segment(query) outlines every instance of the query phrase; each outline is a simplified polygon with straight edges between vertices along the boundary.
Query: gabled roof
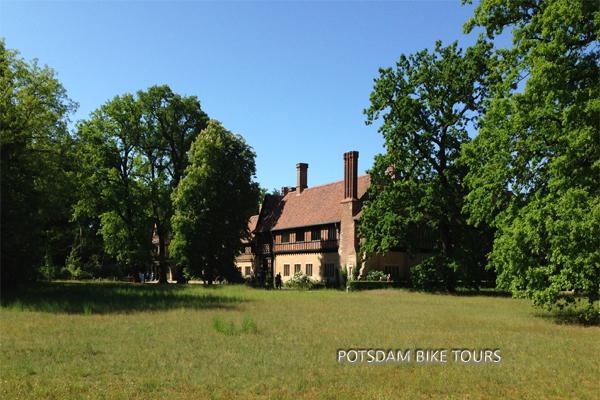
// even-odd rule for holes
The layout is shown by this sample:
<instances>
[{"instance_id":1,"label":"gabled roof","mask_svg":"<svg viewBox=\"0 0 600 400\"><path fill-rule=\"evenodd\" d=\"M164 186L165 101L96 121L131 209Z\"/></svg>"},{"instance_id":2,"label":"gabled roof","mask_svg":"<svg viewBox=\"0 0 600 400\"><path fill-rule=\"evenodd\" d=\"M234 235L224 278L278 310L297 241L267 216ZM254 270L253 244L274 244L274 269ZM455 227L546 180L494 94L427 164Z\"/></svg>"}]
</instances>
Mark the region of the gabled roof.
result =
<instances>
[{"instance_id":1,"label":"gabled roof","mask_svg":"<svg viewBox=\"0 0 600 400\"><path fill-rule=\"evenodd\" d=\"M245 239L241 241L244 243L248 243L254 239L254 232L256 228L259 217L259 215L253 215L255 216L251 216L248 224L248 228L251 235L249 239Z\"/></svg>"},{"instance_id":2,"label":"gabled roof","mask_svg":"<svg viewBox=\"0 0 600 400\"><path fill-rule=\"evenodd\" d=\"M298 195L296 191L288 193L285 197L280 196L266 195L256 232L267 232L271 230L289 229L290 228L340 222L340 203L344 198L344 180L305 189ZM366 198L366 190L370 183L370 175L362 175L357 178L357 195L361 204Z\"/></svg>"}]
</instances>

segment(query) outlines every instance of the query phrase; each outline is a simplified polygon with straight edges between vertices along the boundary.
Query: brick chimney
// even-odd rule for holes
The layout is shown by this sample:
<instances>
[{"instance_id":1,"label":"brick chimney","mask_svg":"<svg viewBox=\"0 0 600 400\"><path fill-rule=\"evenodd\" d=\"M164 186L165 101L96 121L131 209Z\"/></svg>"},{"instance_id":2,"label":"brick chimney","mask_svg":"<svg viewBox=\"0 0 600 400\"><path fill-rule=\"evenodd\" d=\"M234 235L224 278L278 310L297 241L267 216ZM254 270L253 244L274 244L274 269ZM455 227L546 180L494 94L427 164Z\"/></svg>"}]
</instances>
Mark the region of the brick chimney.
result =
<instances>
[{"instance_id":1,"label":"brick chimney","mask_svg":"<svg viewBox=\"0 0 600 400\"><path fill-rule=\"evenodd\" d=\"M355 151L344 153L344 199L357 199L357 184L358 162L358 157L359 153Z\"/></svg>"},{"instance_id":2,"label":"brick chimney","mask_svg":"<svg viewBox=\"0 0 600 400\"><path fill-rule=\"evenodd\" d=\"M296 165L297 169L297 179L296 194L299 195L301 194L303 190L307 188L307 174L308 164L303 163L299 163Z\"/></svg>"},{"instance_id":3,"label":"brick chimney","mask_svg":"<svg viewBox=\"0 0 600 400\"><path fill-rule=\"evenodd\" d=\"M355 215L359 212L361 206L357 196L358 166L358 157L359 153L355 151L344 153L344 197L340 204L340 238L338 252L340 259L340 265L345 265L348 269L360 267L358 254L357 228L354 219Z\"/></svg>"},{"instance_id":4,"label":"brick chimney","mask_svg":"<svg viewBox=\"0 0 600 400\"><path fill-rule=\"evenodd\" d=\"M281 188L281 195L285 197L288 193L288 187L285 186Z\"/></svg>"}]
</instances>

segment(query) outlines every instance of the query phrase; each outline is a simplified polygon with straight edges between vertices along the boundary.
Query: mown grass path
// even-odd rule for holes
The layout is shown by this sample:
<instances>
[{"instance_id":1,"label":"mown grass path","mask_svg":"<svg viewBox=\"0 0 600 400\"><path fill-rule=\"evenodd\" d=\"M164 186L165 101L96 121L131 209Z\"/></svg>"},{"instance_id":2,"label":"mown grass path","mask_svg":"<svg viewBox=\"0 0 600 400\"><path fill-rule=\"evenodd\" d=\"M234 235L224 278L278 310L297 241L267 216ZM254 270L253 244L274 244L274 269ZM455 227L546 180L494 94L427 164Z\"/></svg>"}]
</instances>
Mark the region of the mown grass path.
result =
<instances>
[{"instance_id":1,"label":"mown grass path","mask_svg":"<svg viewBox=\"0 0 600 400\"><path fill-rule=\"evenodd\" d=\"M598 327L562 324L533 310L529 301L503 297L434 295L391 290L351 293L332 291L307 292L254 290L239 286L206 287L100 283L74 284L38 284L18 296L2 295L0 338L1 399L39 398L176 399L277 399L281 398L354 399L452 399L545 398L596 399L600 392L599 371L600 336ZM406 364L338 364L337 349L500 349L502 364L417 364L413 361ZM235 327L228 335L214 328L215 318ZM249 321L256 325L256 331L241 329Z\"/></svg>"}]
</instances>

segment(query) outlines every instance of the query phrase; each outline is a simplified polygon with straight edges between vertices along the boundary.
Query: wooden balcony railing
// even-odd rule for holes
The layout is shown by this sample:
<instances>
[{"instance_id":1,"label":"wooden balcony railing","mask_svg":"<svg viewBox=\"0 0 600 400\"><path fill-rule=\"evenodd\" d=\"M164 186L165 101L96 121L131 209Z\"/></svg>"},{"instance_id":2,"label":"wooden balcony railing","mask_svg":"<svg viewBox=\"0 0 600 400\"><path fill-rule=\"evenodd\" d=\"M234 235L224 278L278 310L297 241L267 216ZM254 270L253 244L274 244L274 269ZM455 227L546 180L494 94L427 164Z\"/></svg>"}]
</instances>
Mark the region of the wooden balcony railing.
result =
<instances>
[{"instance_id":1,"label":"wooden balcony railing","mask_svg":"<svg viewBox=\"0 0 600 400\"><path fill-rule=\"evenodd\" d=\"M312 241L293 243L275 244L273 247L274 253L287 253L310 252L330 252L337 251L339 244L339 240L324 240L320 241Z\"/></svg>"},{"instance_id":2,"label":"wooden balcony railing","mask_svg":"<svg viewBox=\"0 0 600 400\"><path fill-rule=\"evenodd\" d=\"M247 254L243 253L239 255L236 258L237 261L251 261L255 259L255 254Z\"/></svg>"}]
</instances>

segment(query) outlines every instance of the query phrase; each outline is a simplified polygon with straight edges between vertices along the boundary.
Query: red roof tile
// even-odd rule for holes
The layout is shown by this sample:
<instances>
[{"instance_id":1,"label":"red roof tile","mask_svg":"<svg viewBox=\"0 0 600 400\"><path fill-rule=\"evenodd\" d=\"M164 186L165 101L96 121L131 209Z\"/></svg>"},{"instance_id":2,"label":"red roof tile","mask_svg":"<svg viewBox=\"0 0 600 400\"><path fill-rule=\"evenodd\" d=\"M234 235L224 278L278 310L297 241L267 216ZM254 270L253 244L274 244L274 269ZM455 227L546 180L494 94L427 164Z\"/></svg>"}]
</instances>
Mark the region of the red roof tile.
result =
<instances>
[{"instance_id":1,"label":"red roof tile","mask_svg":"<svg viewBox=\"0 0 600 400\"><path fill-rule=\"evenodd\" d=\"M250 239L242 240L243 243L247 243L251 241L254 237L254 231L255 231L259 216L260 215L254 215L256 216L251 216L251 217L248 224L249 231L251 235L251 237Z\"/></svg>"},{"instance_id":2,"label":"red roof tile","mask_svg":"<svg viewBox=\"0 0 600 400\"><path fill-rule=\"evenodd\" d=\"M344 180L305 189L298 195L296 191L289 193L284 197L268 195L265 199L261 220L257 227L257 232L291 228L310 225L316 225L336 222L340 222L340 203L344 198ZM370 183L370 175L362 175L357 178L357 194L359 199L362 203L366 198L366 190Z\"/></svg>"}]
</instances>

